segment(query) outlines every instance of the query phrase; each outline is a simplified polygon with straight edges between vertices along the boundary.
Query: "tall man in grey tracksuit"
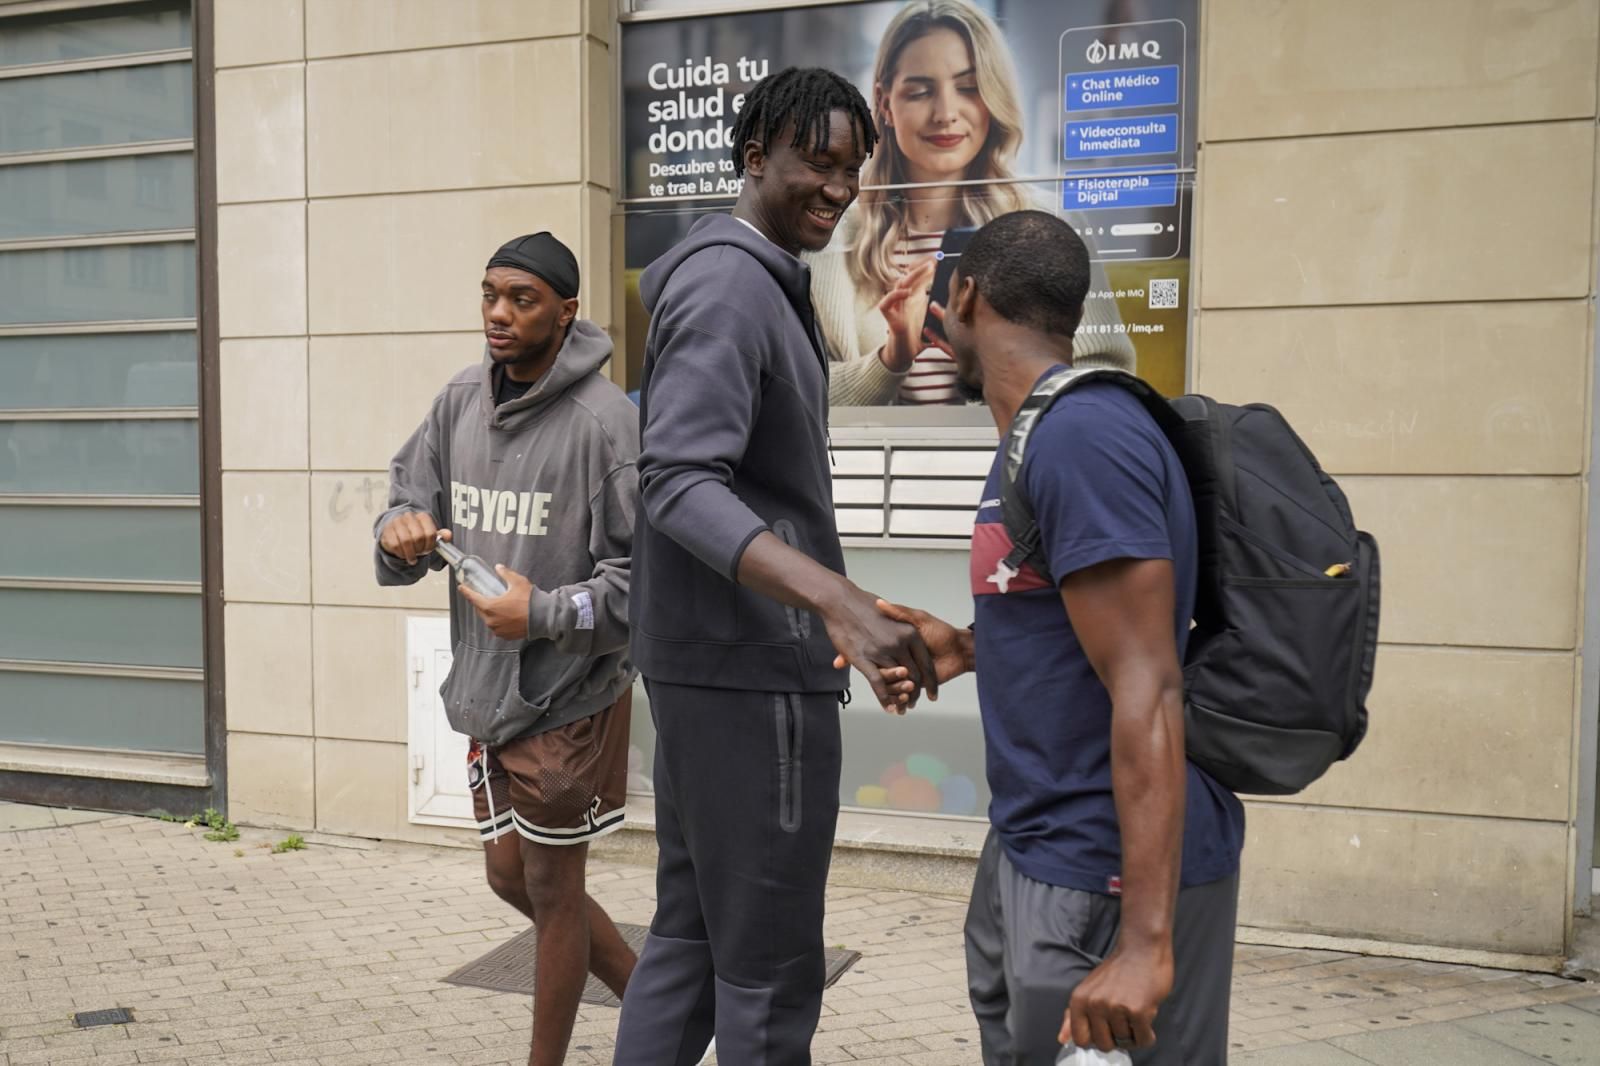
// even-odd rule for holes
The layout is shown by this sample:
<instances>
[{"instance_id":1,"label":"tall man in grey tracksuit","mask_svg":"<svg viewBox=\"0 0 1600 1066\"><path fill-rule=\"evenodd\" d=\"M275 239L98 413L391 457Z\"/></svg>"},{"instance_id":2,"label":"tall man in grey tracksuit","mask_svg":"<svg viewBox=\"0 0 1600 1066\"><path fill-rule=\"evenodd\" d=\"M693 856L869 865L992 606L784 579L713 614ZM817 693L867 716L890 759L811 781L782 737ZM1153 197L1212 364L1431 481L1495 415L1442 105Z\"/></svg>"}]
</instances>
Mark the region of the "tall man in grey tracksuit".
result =
<instances>
[{"instance_id":1,"label":"tall man in grey tracksuit","mask_svg":"<svg viewBox=\"0 0 1600 1066\"><path fill-rule=\"evenodd\" d=\"M538 956L530 1065L555 1066L563 1061L588 971L622 995L636 959L585 885L586 843L621 826L624 814L632 669L628 657L627 603L637 479L638 427L635 409L620 389L599 373L613 349L605 332L577 316L579 269L571 252L547 232L511 240L491 258L481 284L486 350L481 362L458 373L440 392L426 418L392 461L390 507L377 521L377 579L382 585L410 584L445 564L433 550L440 537L496 566L509 591L492 599L460 585L450 607L454 665L440 692L452 727L473 738L467 771L485 851L488 882L498 895L537 923Z\"/></svg>"},{"instance_id":2,"label":"tall man in grey tracksuit","mask_svg":"<svg viewBox=\"0 0 1600 1066\"><path fill-rule=\"evenodd\" d=\"M615 1062L624 1066L692 1066L715 1034L718 1060L743 1066L807 1064L822 994L824 890L837 814L841 751L839 705L848 676L832 664L837 653L868 677L884 706L896 705L879 678L878 664L897 664L936 685L926 648L912 628L882 617L869 594L847 581L833 511L827 440L828 374L800 252L821 250L858 191L858 171L875 140L871 114L856 89L831 71L788 69L752 90L736 120L734 165L746 180L733 215L710 216L645 272L640 290L651 315L642 391L641 515L631 607L634 658L644 676L658 733L654 778L659 852L657 913L622 1010Z\"/></svg>"}]
</instances>

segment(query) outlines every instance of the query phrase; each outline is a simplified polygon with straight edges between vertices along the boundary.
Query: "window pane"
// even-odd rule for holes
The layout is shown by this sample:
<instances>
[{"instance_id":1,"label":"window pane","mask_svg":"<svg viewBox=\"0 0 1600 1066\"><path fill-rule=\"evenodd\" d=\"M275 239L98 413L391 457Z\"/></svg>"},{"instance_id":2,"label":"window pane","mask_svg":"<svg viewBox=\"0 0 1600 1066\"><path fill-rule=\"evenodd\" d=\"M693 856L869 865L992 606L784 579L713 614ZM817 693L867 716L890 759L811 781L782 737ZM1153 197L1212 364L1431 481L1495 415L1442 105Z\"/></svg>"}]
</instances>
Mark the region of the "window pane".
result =
<instances>
[{"instance_id":1,"label":"window pane","mask_svg":"<svg viewBox=\"0 0 1600 1066\"><path fill-rule=\"evenodd\" d=\"M193 242L166 243L0 252L0 324L73 322L189 318L195 315L195 271Z\"/></svg>"},{"instance_id":2,"label":"window pane","mask_svg":"<svg viewBox=\"0 0 1600 1066\"><path fill-rule=\"evenodd\" d=\"M198 508L67 507L0 506L0 577L105 580L191 581L200 579L201 516Z\"/></svg>"},{"instance_id":3,"label":"window pane","mask_svg":"<svg viewBox=\"0 0 1600 1066\"><path fill-rule=\"evenodd\" d=\"M103 748L202 754L204 750L204 682L76 676L0 671L0 742L41 743L70 747Z\"/></svg>"},{"instance_id":4,"label":"window pane","mask_svg":"<svg viewBox=\"0 0 1600 1066\"><path fill-rule=\"evenodd\" d=\"M195 195L193 158L190 153L165 153L153 155L0 167L0 239L18 239L193 228Z\"/></svg>"},{"instance_id":5,"label":"window pane","mask_svg":"<svg viewBox=\"0 0 1600 1066\"><path fill-rule=\"evenodd\" d=\"M192 137L192 66L187 62L170 63L0 80L0 154L67 148L79 148Z\"/></svg>"},{"instance_id":6,"label":"window pane","mask_svg":"<svg viewBox=\"0 0 1600 1066\"><path fill-rule=\"evenodd\" d=\"M56 590L0 589L0 659L11 659L196 668L202 667L201 598L197 595L94 592Z\"/></svg>"},{"instance_id":7,"label":"window pane","mask_svg":"<svg viewBox=\"0 0 1600 1066\"><path fill-rule=\"evenodd\" d=\"M172 9L167 5L142 5L134 9L92 10L64 16L60 13L9 20L0 36L0 66L31 65L190 47L192 42L188 4Z\"/></svg>"},{"instance_id":8,"label":"window pane","mask_svg":"<svg viewBox=\"0 0 1600 1066\"><path fill-rule=\"evenodd\" d=\"M187 420L95 422L0 421L0 493L87 493L121 495L195 495L199 491L198 424Z\"/></svg>"},{"instance_id":9,"label":"window pane","mask_svg":"<svg viewBox=\"0 0 1600 1066\"><path fill-rule=\"evenodd\" d=\"M840 718L845 742L840 796L841 804L915 811L932 795L938 795L940 814L982 817L989 803L976 685L970 675L941 686L940 701L919 703L917 730L895 729L905 723L884 716L867 698L844 709ZM972 617L968 554L963 551L905 551L874 549L846 549L847 568L856 579L895 602L916 604L940 617L957 620ZM884 791L899 776L922 777L925 782L905 791ZM856 693L871 692L860 674L851 675ZM971 496L974 507L981 493L980 485Z\"/></svg>"},{"instance_id":10,"label":"window pane","mask_svg":"<svg viewBox=\"0 0 1600 1066\"><path fill-rule=\"evenodd\" d=\"M939 702L918 704L917 730L909 731L858 695L869 691L864 679L853 673L852 684L859 700L841 713L844 746L839 798L841 805L981 818L990 798L985 772L982 729L974 680L968 675L942 686ZM943 618L971 617L971 601L966 552L846 549L846 567L857 579L895 602L912 602ZM631 724L629 792L653 792L651 753L656 737L644 684L635 685ZM886 786L903 776L923 777L925 784L891 792ZM928 797L938 797L929 811Z\"/></svg>"},{"instance_id":11,"label":"window pane","mask_svg":"<svg viewBox=\"0 0 1600 1066\"><path fill-rule=\"evenodd\" d=\"M194 406L197 402L197 364L196 339L193 331L80 335L0 337L0 409L171 407Z\"/></svg>"}]
</instances>

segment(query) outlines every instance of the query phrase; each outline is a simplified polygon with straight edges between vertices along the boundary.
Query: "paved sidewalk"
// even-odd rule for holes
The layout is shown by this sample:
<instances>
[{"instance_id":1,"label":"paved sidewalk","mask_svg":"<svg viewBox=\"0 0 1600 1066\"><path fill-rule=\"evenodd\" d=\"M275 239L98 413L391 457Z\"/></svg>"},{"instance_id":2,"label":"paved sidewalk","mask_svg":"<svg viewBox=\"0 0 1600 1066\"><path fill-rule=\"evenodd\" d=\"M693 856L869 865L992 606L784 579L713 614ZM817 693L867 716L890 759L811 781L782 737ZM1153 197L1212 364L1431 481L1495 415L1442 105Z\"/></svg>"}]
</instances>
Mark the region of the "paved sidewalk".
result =
<instances>
[{"instance_id":1,"label":"paved sidewalk","mask_svg":"<svg viewBox=\"0 0 1600 1066\"><path fill-rule=\"evenodd\" d=\"M0 1066L165 1064L349 1066L372 1063L483 1066L525 1062L530 1006L528 999L443 985L438 979L521 929L512 911L489 895L472 851L393 844L321 845L275 855L267 847L284 835L246 829L237 843L208 843L199 831L156 820L41 810L0 803ZM1575 1066L1600 1062L1600 987L1539 975L1319 952L1240 946L1234 978L1233 1062L1250 1066L1407 1066L1424 1063ZM865 957L828 993L813 1056L818 1063L937 1066L978 1063L976 1035L965 1000L960 932L964 900L841 887L831 890L827 939L862 951ZM654 879L645 868L594 864L591 890L619 921L648 922ZM578 1066L609 1063L615 1010L584 1007L568 1061ZM75 1030L71 1013L120 1006L134 1010L133 1025Z\"/></svg>"}]
</instances>

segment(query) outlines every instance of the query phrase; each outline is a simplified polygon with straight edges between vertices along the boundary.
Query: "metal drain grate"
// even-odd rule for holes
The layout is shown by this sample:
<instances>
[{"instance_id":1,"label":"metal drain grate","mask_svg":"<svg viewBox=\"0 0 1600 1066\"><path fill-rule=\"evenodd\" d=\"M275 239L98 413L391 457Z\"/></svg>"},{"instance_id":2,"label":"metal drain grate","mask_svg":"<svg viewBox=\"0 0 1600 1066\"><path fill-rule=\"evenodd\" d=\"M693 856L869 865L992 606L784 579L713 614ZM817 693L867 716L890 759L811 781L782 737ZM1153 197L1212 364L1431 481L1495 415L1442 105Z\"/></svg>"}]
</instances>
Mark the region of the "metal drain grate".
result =
<instances>
[{"instance_id":1,"label":"metal drain grate","mask_svg":"<svg viewBox=\"0 0 1600 1066\"><path fill-rule=\"evenodd\" d=\"M536 930L531 927L508 941L443 978L446 983L483 988L495 991L532 996L536 966ZM829 948L825 954L825 987L830 986L862 956L857 951ZM582 995L582 1003L617 1007L621 1002L591 974ZM636 953L642 949L647 932L647 927L626 923L616 923L620 934Z\"/></svg>"},{"instance_id":2,"label":"metal drain grate","mask_svg":"<svg viewBox=\"0 0 1600 1066\"><path fill-rule=\"evenodd\" d=\"M79 1028L85 1028L110 1025L129 1024L134 1021L132 1013L128 1008L118 1007L116 1008L76 1013L73 1017L74 1025Z\"/></svg>"}]
</instances>

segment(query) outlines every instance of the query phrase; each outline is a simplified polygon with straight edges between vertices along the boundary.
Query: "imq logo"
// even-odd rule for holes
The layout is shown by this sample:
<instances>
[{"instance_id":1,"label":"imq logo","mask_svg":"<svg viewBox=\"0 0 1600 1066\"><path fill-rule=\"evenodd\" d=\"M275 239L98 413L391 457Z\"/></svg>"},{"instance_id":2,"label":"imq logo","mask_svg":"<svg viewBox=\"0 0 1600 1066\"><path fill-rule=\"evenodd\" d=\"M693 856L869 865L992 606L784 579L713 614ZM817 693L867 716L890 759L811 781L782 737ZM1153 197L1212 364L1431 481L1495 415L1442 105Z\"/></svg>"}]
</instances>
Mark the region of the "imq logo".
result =
<instances>
[{"instance_id":1,"label":"imq logo","mask_svg":"<svg viewBox=\"0 0 1600 1066\"><path fill-rule=\"evenodd\" d=\"M1098 65L1108 61L1135 60L1140 58L1161 59L1161 44L1157 40L1106 43L1097 39L1086 48L1085 55L1087 62Z\"/></svg>"}]
</instances>

